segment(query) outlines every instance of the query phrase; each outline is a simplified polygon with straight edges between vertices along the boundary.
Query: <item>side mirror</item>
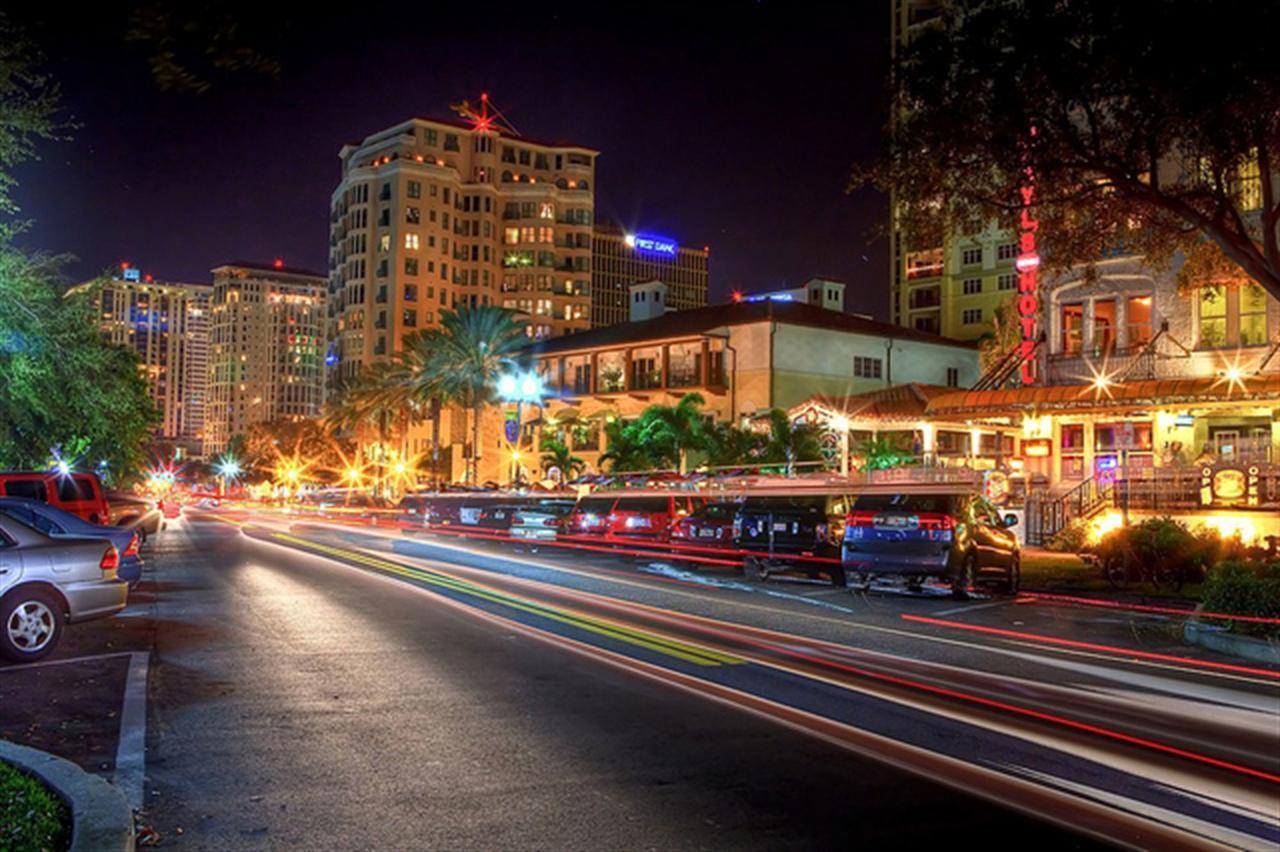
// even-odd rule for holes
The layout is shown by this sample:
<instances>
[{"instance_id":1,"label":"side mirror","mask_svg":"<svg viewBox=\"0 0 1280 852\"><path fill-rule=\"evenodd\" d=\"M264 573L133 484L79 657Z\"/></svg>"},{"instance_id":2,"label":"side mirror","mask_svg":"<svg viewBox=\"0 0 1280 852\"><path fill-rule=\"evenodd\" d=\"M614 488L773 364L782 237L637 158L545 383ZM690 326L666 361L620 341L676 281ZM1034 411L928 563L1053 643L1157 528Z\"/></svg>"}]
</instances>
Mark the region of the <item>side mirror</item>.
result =
<instances>
[{"instance_id":1,"label":"side mirror","mask_svg":"<svg viewBox=\"0 0 1280 852\"><path fill-rule=\"evenodd\" d=\"M1018 517L1011 513L1005 515L1003 518L1003 527L1008 528L1015 527L1018 523Z\"/></svg>"}]
</instances>

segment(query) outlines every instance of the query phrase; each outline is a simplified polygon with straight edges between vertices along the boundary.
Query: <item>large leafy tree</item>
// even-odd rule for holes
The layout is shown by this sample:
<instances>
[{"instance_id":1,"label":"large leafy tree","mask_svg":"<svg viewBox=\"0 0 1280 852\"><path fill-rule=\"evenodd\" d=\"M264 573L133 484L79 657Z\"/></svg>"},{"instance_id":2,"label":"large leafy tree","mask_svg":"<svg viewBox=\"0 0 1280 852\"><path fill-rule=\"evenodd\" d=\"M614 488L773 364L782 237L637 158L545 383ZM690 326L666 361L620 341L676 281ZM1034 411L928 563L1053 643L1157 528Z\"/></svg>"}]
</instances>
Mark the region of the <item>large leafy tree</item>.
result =
<instances>
[{"instance_id":1,"label":"large leafy tree","mask_svg":"<svg viewBox=\"0 0 1280 852\"><path fill-rule=\"evenodd\" d=\"M430 383L448 398L472 410L472 435L468 479L477 481L482 448L480 440L480 424L485 408L496 400L496 384L501 376L518 368L520 351L529 344L524 325L513 311L495 306L476 306L442 312L439 334L427 343L425 373Z\"/></svg>"},{"instance_id":2,"label":"large leafy tree","mask_svg":"<svg viewBox=\"0 0 1280 852\"><path fill-rule=\"evenodd\" d=\"M159 418L132 350L104 343L94 319L88 294L62 295L57 259L28 255L0 242L0 468L42 468L48 464L53 448L60 448L62 457L92 468L105 461L109 472L122 476L137 470L143 461L142 447Z\"/></svg>"},{"instance_id":3,"label":"large leafy tree","mask_svg":"<svg viewBox=\"0 0 1280 852\"><path fill-rule=\"evenodd\" d=\"M1280 31L1280 5L1232 0L955 0L944 4L941 21L923 28L898 55L892 77L896 106L889 126L892 141L883 160L855 173L855 184L870 182L895 193L895 214L917 246L940 245L945 234L977 233L990 224L1013 226L1021 205L1019 191L1033 175L1035 213L1048 264L1055 269L1089 263L1118 248L1144 254L1154 265L1168 263L1180 250L1190 256L1207 253L1280 299L1280 197L1274 192L1280 166L1280 67L1274 56L1275 33Z\"/></svg>"}]
</instances>

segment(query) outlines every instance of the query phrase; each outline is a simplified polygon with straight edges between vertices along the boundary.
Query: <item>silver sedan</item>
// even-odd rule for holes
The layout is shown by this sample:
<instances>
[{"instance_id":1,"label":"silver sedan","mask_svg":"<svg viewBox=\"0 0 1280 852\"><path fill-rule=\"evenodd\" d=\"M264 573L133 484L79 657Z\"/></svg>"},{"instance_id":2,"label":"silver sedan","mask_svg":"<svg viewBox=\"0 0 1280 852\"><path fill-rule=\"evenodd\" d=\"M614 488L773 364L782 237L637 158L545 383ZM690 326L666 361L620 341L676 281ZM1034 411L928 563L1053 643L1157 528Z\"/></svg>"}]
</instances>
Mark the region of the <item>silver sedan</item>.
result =
<instances>
[{"instance_id":1,"label":"silver sedan","mask_svg":"<svg viewBox=\"0 0 1280 852\"><path fill-rule=\"evenodd\" d=\"M91 538L53 539L7 516L0 516L0 655L17 662L32 662L45 656L55 648L66 624L109 616L121 610L127 603L127 583L116 576L120 555L108 540Z\"/></svg>"}]
</instances>

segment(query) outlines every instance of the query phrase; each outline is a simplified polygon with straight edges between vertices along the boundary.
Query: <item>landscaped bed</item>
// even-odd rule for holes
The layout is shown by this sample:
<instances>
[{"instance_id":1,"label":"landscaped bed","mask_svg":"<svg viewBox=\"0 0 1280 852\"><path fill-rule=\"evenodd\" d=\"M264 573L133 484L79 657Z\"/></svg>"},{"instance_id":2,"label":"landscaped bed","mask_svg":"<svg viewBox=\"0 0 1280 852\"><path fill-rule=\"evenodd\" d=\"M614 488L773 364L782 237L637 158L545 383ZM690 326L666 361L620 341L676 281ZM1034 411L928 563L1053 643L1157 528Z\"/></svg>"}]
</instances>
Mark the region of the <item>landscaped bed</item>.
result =
<instances>
[{"instance_id":1,"label":"landscaped bed","mask_svg":"<svg viewBox=\"0 0 1280 852\"><path fill-rule=\"evenodd\" d=\"M1024 592L1040 592L1061 594L1104 593L1114 596L1118 592L1106 579L1097 565L1087 563L1075 553L1058 553L1027 548L1023 551L1021 569L1021 587ZM1201 582L1186 582L1179 591L1167 588L1156 589L1148 585L1136 585L1124 593L1127 597L1162 598L1198 602L1201 598Z\"/></svg>"},{"instance_id":2,"label":"landscaped bed","mask_svg":"<svg viewBox=\"0 0 1280 852\"><path fill-rule=\"evenodd\" d=\"M67 848L70 836L68 811L61 800L38 780L0 760L0 849L15 852L60 852Z\"/></svg>"}]
</instances>

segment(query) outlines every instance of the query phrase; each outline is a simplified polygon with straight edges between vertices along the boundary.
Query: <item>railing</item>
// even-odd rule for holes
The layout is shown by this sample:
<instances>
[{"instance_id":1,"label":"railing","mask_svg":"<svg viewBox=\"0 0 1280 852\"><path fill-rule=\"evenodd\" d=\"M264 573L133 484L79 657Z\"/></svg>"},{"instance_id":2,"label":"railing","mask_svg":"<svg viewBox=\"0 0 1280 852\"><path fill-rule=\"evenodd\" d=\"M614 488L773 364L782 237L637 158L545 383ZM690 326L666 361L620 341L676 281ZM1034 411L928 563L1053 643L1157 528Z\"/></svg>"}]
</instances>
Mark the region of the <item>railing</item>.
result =
<instances>
[{"instance_id":1,"label":"railing","mask_svg":"<svg viewBox=\"0 0 1280 852\"><path fill-rule=\"evenodd\" d=\"M1076 519L1091 517L1099 511L1113 504L1115 493L1114 482L1109 478L1100 480L1092 476L1058 497L1035 493L1028 495L1026 510L1027 537L1028 543L1041 546Z\"/></svg>"}]
</instances>

